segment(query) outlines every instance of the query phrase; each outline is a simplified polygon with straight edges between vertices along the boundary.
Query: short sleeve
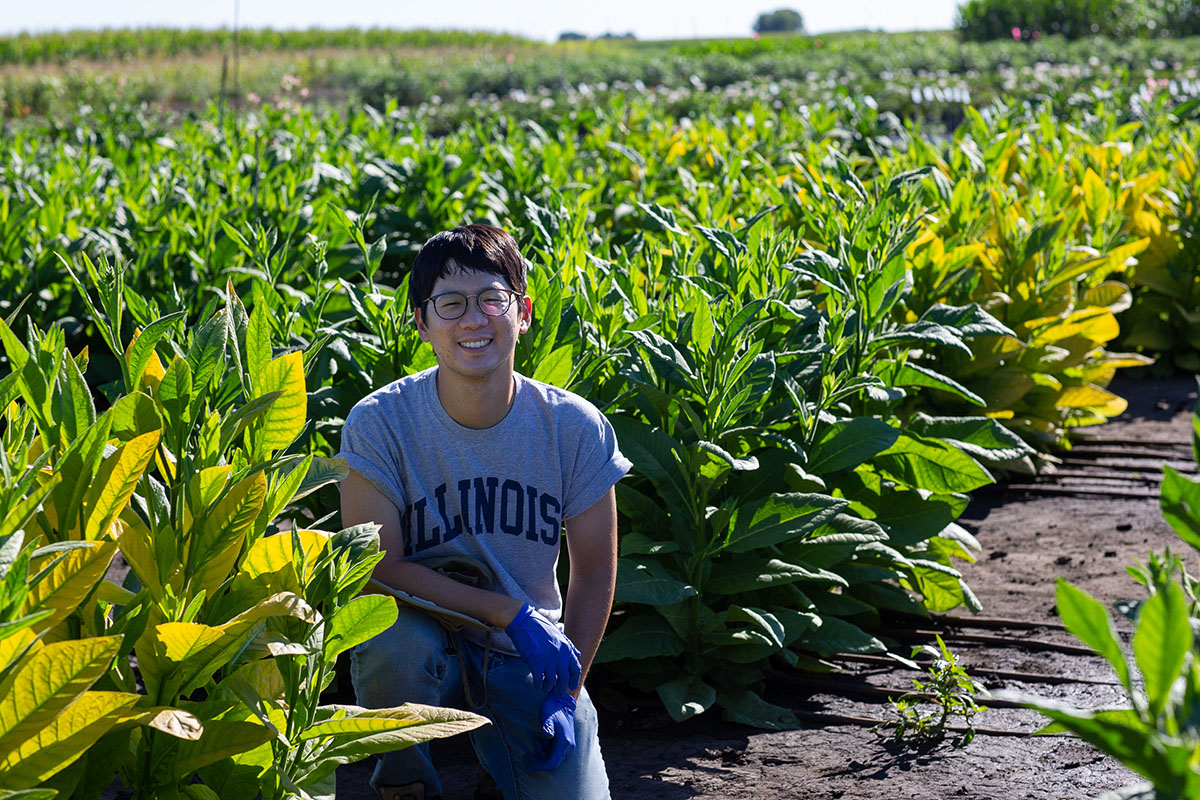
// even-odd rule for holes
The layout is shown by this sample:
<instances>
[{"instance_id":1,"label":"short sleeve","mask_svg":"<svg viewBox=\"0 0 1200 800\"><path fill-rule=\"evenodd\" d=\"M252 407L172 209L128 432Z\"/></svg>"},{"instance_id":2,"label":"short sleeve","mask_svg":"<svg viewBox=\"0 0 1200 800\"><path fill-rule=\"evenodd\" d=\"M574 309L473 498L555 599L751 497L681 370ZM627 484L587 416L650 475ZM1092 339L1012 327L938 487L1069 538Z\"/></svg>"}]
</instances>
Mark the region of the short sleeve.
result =
<instances>
[{"instance_id":1,"label":"short sleeve","mask_svg":"<svg viewBox=\"0 0 1200 800\"><path fill-rule=\"evenodd\" d=\"M360 404L350 412L343 428L339 457L345 458L349 467L371 483L402 511L407 504L404 490L398 476L397 454L389 451L396 447L396 438L389 430L376 403Z\"/></svg>"},{"instance_id":2,"label":"short sleeve","mask_svg":"<svg viewBox=\"0 0 1200 800\"><path fill-rule=\"evenodd\" d=\"M615 431L607 418L588 403L586 416L579 426L579 439L572 472L568 481L564 500L563 519L568 520L584 512L602 498L632 467L632 462L620 452Z\"/></svg>"}]
</instances>

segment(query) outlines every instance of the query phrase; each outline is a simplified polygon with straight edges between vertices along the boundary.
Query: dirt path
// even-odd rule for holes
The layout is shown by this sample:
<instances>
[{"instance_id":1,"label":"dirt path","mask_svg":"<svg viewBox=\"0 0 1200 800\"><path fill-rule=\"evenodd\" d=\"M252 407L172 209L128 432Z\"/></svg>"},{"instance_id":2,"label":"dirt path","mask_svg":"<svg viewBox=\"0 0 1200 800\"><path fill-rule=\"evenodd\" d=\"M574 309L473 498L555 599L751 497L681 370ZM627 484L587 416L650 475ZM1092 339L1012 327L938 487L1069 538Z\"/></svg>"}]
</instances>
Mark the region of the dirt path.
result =
<instances>
[{"instance_id":1,"label":"dirt path","mask_svg":"<svg viewBox=\"0 0 1200 800\"><path fill-rule=\"evenodd\" d=\"M703 717L680 726L655 709L621 719L606 718L602 741L615 800L703 800L787 798L861 800L885 798L989 800L1085 800L1135 780L1133 774L1070 736L1021 737L980 734L964 747L948 741L914 749L859 725L819 723L791 732L763 732ZM965 575L985 606L983 616L1054 624L1054 578L1061 574L1108 604L1142 595L1124 568L1157 549L1187 550L1161 518L1157 498L1110 495L1062 496L995 489L979 493L960 522L978 537L985 551L977 563L964 568ZM1106 437L1152 442L1187 442L1197 387L1193 379L1119 381L1111 388L1131 401L1129 411L1097 432ZM962 644L954 647L968 669L997 669L1110 682L1112 674L1098 657L1006 646ZM773 686L769 700L807 713L881 718L888 715L885 701L789 683ZM1100 683L1053 685L992 678L984 681L989 688L1032 692L1088 707L1121 702L1117 686ZM453 742L440 743L447 800L472 799L476 772L469 749ZM1024 709L995 708L976 719L981 728L1017 731L1036 731L1043 719ZM339 797L346 800L371 797L364 788L370 765L362 763L339 771ZM861 681L880 686L907 688L914 674L859 665L850 667ZM992 634L1068 644L1074 641L1066 632L1051 628L1001 631Z\"/></svg>"}]
</instances>

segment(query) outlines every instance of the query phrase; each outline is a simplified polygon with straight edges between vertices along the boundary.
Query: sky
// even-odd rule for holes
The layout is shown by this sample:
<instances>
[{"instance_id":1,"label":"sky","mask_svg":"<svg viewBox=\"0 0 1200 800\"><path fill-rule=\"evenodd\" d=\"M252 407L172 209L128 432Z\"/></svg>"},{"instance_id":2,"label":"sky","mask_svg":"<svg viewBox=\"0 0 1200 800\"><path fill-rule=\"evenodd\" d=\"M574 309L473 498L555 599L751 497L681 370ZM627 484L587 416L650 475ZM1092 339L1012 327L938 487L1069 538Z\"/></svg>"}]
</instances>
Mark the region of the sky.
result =
<instances>
[{"instance_id":1,"label":"sky","mask_svg":"<svg viewBox=\"0 0 1200 800\"><path fill-rule=\"evenodd\" d=\"M578 4L563 0L299 0L43 0L0 0L0 34L109 27L233 27L236 12L241 27L301 28L314 27L365 27L458 29L515 33L550 42L567 30L589 35L632 32L640 39L748 36L757 14L787 6L800 12L810 33L863 28L893 31L950 28L959 0L829 0L797 2L740 2L736 0L613 0Z\"/></svg>"}]
</instances>

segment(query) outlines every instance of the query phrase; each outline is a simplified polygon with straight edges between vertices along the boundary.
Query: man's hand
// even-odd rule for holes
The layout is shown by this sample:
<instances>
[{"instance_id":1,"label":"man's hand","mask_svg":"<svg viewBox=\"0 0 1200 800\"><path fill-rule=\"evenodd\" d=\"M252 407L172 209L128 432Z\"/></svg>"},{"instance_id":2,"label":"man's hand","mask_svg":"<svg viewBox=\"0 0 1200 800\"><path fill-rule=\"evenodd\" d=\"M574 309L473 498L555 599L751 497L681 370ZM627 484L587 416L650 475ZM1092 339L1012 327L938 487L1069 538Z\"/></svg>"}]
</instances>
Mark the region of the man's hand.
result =
<instances>
[{"instance_id":1,"label":"man's hand","mask_svg":"<svg viewBox=\"0 0 1200 800\"><path fill-rule=\"evenodd\" d=\"M546 695L560 694L575 690L579 685L581 674L579 652L568 638L552 623L525 604L505 629L521 656L529 666L535 682Z\"/></svg>"},{"instance_id":2,"label":"man's hand","mask_svg":"<svg viewBox=\"0 0 1200 800\"><path fill-rule=\"evenodd\" d=\"M566 756L575 749L574 715L577 706L576 701L571 695L564 693L551 694L542 704L539 715L542 721L542 730L537 745L539 752L532 756L526 755L526 763L529 769L537 771L551 771L557 768Z\"/></svg>"}]
</instances>

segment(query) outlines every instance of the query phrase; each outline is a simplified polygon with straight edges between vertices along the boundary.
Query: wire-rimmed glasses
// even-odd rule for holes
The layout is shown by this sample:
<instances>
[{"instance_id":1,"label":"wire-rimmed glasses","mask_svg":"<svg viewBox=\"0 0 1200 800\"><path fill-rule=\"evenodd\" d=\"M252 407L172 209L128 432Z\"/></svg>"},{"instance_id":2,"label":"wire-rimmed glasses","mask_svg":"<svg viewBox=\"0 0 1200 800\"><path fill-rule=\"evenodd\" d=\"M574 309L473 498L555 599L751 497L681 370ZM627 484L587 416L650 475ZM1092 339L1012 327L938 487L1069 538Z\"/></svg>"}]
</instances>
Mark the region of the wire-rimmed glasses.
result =
<instances>
[{"instance_id":1,"label":"wire-rimmed glasses","mask_svg":"<svg viewBox=\"0 0 1200 800\"><path fill-rule=\"evenodd\" d=\"M479 309L485 315L495 317L502 316L507 312L513 300L521 294L508 289L490 288L475 294L469 295L459 292L447 292L432 296L426 301L432 304L436 314L443 320L450 321L460 318L466 313L470 299L474 298Z\"/></svg>"}]
</instances>

